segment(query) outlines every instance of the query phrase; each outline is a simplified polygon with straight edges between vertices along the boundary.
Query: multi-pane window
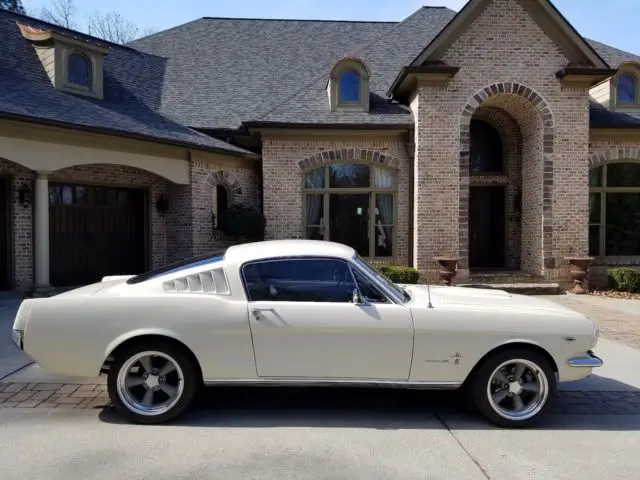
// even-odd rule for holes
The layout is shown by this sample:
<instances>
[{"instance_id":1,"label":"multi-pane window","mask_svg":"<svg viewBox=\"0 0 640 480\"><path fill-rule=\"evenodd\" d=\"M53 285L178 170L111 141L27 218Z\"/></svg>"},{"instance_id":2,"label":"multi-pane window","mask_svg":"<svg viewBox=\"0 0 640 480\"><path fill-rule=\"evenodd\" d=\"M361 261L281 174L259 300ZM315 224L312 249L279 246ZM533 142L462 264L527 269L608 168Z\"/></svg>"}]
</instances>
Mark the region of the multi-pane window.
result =
<instances>
[{"instance_id":1,"label":"multi-pane window","mask_svg":"<svg viewBox=\"0 0 640 480\"><path fill-rule=\"evenodd\" d=\"M590 189L589 206L589 254L598 257L617 257L640 256L640 163L611 163L591 170L589 180Z\"/></svg>"},{"instance_id":2,"label":"multi-pane window","mask_svg":"<svg viewBox=\"0 0 640 480\"><path fill-rule=\"evenodd\" d=\"M396 225L396 202L397 174L395 170L363 164L338 163L316 168L305 173L303 186L304 200L305 236L310 239L330 240L351 246L362 256L368 258L386 258L394 256Z\"/></svg>"}]
</instances>

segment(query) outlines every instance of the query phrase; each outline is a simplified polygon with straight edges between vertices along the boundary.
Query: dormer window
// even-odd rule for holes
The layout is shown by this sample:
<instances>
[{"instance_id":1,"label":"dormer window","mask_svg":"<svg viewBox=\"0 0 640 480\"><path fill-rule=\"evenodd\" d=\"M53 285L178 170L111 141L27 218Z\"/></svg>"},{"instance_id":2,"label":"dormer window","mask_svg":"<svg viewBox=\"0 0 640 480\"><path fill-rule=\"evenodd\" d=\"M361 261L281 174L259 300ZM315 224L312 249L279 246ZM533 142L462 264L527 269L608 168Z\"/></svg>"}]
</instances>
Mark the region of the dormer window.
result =
<instances>
[{"instance_id":1,"label":"dormer window","mask_svg":"<svg viewBox=\"0 0 640 480\"><path fill-rule=\"evenodd\" d=\"M95 38L58 31L53 27L45 29L17 22L17 25L25 39L31 43L46 73L55 89L75 94L96 98L103 98L103 69L104 57L109 51L107 44Z\"/></svg>"},{"instance_id":2,"label":"dormer window","mask_svg":"<svg viewBox=\"0 0 640 480\"><path fill-rule=\"evenodd\" d=\"M327 86L327 90L330 102L330 111L336 111L369 112L369 71L363 62L356 58L344 58L335 65L330 73L329 81Z\"/></svg>"},{"instance_id":3,"label":"dormer window","mask_svg":"<svg viewBox=\"0 0 640 480\"><path fill-rule=\"evenodd\" d=\"M637 79L632 73L625 72L618 76L616 87L616 100L618 105L634 105L638 104L637 98L638 90Z\"/></svg>"},{"instance_id":4,"label":"dormer window","mask_svg":"<svg viewBox=\"0 0 640 480\"><path fill-rule=\"evenodd\" d=\"M67 68L68 72L68 80L71 85L84 87L86 88L90 88L91 73L90 60L82 54L74 52L69 55Z\"/></svg>"},{"instance_id":5,"label":"dormer window","mask_svg":"<svg viewBox=\"0 0 640 480\"><path fill-rule=\"evenodd\" d=\"M361 82L360 75L354 70L347 70L340 75L339 86L339 104L346 104L360 101L361 97Z\"/></svg>"}]
</instances>

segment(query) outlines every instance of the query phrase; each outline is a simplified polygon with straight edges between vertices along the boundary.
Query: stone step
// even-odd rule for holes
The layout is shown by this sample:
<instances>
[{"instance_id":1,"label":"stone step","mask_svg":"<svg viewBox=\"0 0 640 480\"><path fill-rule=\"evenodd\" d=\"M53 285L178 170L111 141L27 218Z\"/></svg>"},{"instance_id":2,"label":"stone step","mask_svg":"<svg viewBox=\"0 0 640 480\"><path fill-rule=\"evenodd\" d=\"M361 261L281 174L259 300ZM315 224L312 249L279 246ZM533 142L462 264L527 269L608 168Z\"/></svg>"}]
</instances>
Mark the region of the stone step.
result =
<instances>
[{"instance_id":1,"label":"stone step","mask_svg":"<svg viewBox=\"0 0 640 480\"><path fill-rule=\"evenodd\" d=\"M523 272L485 272L483 273L472 273L469 277L468 283L493 284L529 283L547 283L547 280L542 275L525 273Z\"/></svg>"},{"instance_id":2,"label":"stone step","mask_svg":"<svg viewBox=\"0 0 640 480\"><path fill-rule=\"evenodd\" d=\"M556 283L535 282L531 283L522 282L502 283L492 283L468 282L457 286L472 288L479 288L503 290L510 293L528 295L556 295L561 293L560 285Z\"/></svg>"}]
</instances>

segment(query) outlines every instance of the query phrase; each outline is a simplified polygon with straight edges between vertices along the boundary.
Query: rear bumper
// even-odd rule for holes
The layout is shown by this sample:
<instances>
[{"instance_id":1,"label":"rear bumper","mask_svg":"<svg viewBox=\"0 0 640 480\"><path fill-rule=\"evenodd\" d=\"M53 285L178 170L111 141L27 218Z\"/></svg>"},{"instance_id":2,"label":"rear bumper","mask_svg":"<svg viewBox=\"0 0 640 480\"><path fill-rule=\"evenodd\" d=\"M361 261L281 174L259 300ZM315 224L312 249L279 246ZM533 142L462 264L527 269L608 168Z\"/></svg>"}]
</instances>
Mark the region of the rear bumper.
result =
<instances>
[{"instance_id":1,"label":"rear bumper","mask_svg":"<svg viewBox=\"0 0 640 480\"><path fill-rule=\"evenodd\" d=\"M570 358L568 361L569 366L573 367L582 368L592 368L599 367L603 365L603 360L595 355L592 351L588 351L586 355L583 356Z\"/></svg>"}]
</instances>

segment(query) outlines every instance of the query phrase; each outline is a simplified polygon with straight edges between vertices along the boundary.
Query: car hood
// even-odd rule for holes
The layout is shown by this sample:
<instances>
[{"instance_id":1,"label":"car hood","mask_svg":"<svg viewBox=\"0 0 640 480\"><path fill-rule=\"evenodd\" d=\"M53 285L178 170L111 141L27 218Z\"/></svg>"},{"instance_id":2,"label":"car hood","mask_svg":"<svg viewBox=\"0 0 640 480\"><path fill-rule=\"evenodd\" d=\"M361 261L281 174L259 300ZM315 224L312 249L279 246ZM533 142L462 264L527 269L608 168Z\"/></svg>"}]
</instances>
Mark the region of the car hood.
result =
<instances>
[{"instance_id":1,"label":"car hood","mask_svg":"<svg viewBox=\"0 0 640 480\"><path fill-rule=\"evenodd\" d=\"M520 311L544 311L562 315L575 316L580 314L564 306L550 300L529 296L509 293L501 290L458 287L416 285L408 288L416 304L428 306L429 300L434 308L458 307L485 308L494 308L502 310L506 309Z\"/></svg>"}]
</instances>

